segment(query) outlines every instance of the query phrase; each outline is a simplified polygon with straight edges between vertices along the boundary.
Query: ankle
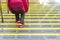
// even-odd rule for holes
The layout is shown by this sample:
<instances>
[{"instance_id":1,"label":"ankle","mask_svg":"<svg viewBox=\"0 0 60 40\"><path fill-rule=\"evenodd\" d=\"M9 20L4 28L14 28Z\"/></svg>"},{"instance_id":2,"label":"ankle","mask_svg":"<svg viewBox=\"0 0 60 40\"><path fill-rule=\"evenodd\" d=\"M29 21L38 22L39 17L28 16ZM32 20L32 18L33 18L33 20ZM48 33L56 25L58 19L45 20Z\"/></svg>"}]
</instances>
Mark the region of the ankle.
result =
<instances>
[{"instance_id":1,"label":"ankle","mask_svg":"<svg viewBox=\"0 0 60 40\"><path fill-rule=\"evenodd\" d=\"M16 22L20 23L19 22L21 21L16 20Z\"/></svg>"}]
</instances>

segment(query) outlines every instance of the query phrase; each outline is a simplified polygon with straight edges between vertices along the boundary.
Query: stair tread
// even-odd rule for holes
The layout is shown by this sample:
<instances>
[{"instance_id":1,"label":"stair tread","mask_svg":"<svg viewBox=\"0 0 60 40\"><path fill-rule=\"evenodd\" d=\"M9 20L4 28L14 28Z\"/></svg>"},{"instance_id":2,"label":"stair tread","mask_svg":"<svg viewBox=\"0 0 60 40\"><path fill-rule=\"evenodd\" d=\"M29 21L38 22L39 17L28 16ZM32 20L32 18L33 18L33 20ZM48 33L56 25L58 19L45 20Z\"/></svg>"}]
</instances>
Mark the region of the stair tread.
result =
<instances>
[{"instance_id":1,"label":"stair tread","mask_svg":"<svg viewBox=\"0 0 60 40\"><path fill-rule=\"evenodd\" d=\"M22 34L15 33L17 34L15 34L11 33L13 34L9 33L11 34L5 33L7 34L3 33L5 34L0 34L0 36L60 36L60 34L53 34L45 33L47 34L43 33L45 34L36 33L32 33L28 34L29 33L25 34L20 33Z\"/></svg>"},{"instance_id":2,"label":"stair tread","mask_svg":"<svg viewBox=\"0 0 60 40\"><path fill-rule=\"evenodd\" d=\"M46 14L42 14L38 13L40 14L37 13L35 14L25 14L28 15L46 15ZM3 14L5 17L5 15L10 16L8 15L13 16L16 14ZM49 15L60 15L60 14L47 14Z\"/></svg>"},{"instance_id":3,"label":"stair tread","mask_svg":"<svg viewBox=\"0 0 60 40\"><path fill-rule=\"evenodd\" d=\"M0 28L0 30L60 30L60 28Z\"/></svg>"}]
</instances>

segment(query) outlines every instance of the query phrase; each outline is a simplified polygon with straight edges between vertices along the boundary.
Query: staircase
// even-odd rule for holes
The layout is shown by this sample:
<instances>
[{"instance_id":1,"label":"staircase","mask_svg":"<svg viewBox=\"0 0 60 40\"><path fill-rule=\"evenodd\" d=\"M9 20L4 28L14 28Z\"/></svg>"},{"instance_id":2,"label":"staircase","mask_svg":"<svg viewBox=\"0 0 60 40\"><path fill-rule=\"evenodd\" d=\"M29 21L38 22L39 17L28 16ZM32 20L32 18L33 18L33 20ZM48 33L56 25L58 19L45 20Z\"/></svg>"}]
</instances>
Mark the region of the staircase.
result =
<instances>
[{"instance_id":1,"label":"staircase","mask_svg":"<svg viewBox=\"0 0 60 40\"><path fill-rule=\"evenodd\" d=\"M25 19L25 24L24 28L18 28L18 24L16 23L15 22L15 18L14 14L9 13L9 14L4 12L6 11L4 9L3 12L4 10L3 15L4 20L3 18L4 22L5 23L1 23L1 14L0 17L0 39L3 40L60 40L60 13L59 15L60 11L59 13L60 9L59 11L59 6L57 6L54 8L53 9L54 5L53 7L49 6L47 6L49 7L38 4L30 4L30 8L28 13L26 15L24 21ZM41 8L40 9L40 7L41 7ZM3 9L3 8L2 7L2 9ZM52 11L51 12L51 10L52 10Z\"/></svg>"}]
</instances>

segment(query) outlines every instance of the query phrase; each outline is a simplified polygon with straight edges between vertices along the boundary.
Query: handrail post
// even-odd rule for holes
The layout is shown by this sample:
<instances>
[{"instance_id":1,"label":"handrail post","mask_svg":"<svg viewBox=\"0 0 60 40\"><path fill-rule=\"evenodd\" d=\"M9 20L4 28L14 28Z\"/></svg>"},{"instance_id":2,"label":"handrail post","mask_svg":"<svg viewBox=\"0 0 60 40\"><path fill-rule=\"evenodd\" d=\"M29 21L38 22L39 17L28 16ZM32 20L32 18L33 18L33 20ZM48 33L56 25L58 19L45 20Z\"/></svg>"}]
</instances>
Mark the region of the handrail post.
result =
<instances>
[{"instance_id":1,"label":"handrail post","mask_svg":"<svg viewBox=\"0 0 60 40\"><path fill-rule=\"evenodd\" d=\"M1 19L2 23L4 23L3 16L3 15L1 7L1 0L0 1L0 7Z\"/></svg>"}]
</instances>

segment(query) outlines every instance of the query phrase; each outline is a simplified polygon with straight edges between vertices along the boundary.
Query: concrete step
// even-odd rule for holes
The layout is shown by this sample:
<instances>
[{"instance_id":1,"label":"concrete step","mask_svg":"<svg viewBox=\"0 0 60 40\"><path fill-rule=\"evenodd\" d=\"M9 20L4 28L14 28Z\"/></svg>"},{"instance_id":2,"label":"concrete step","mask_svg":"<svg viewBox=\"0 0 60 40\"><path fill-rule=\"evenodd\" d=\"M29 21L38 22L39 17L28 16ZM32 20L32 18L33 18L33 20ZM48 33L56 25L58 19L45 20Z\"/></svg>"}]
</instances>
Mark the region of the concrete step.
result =
<instances>
[{"instance_id":1,"label":"concrete step","mask_svg":"<svg viewBox=\"0 0 60 40\"><path fill-rule=\"evenodd\" d=\"M25 16L25 18L60 18L60 15L37 15L35 16L31 15L33 16L28 15L30 16ZM3 16L3 18L15 18L15 16ZM1 15L0 17L1 19Z\"/></svg>"},{"instance_id":2,"label":"concrete step","mask_svg":"<svg viewBox=\"0 0 60 40\"><path fill-rule=\"evenodd\" d=\"M53 23L55 24L51 23L25 23L25 25L60 25L60 23ZM16 23L0 23L0 25L19 25Z\"/></svg>"},{"instance_id":3,"label":"concrete step","mask_svg":"<svg viewBox=\"0 0 60 40\"><path fill-rule=\"evenodd\" d=\"M46 11L42 10L44 11L38 10L30 10L32 11L27 11L29 12L25 14L59 14L60 14L60 12L58 11L50 11L52 12L48 11ZM1 13L6 14L11 14L13 13L8 13L8 11L4 11ZM50 12L51 13L49 13L49 12Z\"/></svg>"},{"instance_id":4,"label":"concrete step","mask_svg":"<svg viewBox=\"0 0 60 40\"><path fill-rule=\"evenodd\" d=\"M60 20L48 20L36 19L24 19L25 23L60 23ZM15 19L4 19L4 23L16 23ZM0 22L1 24L1 19Z\"/></svg>"},{"instance_id":5,"label":"concrete step","mask_svg":"<svg viewBox=\"0 0 60 40\"><path fill-rule=\"evenodd\" d=\"M30 34L35 33L42 33L40 34L47 33L51 33L49 34L54 33L55 34L56 33L60 33L60 28L0 28L0 35L2 33L6 34L4 33L9 33L7 34L12 33L19 33L17 34L24 33L32 33Z\"/></svg>"},{"instance_id":6,"label":"concrete step","mask_svg":"<svg viewBox=\"0 0 60 40\"><path fill-rule=\"evenodd\" d=\"M24 29L25 28L60 28L60 23L25 23ZM16 23L0 23L0 27L3 28L18 28L18 24Z\"/></svg>"}]
</instances>

